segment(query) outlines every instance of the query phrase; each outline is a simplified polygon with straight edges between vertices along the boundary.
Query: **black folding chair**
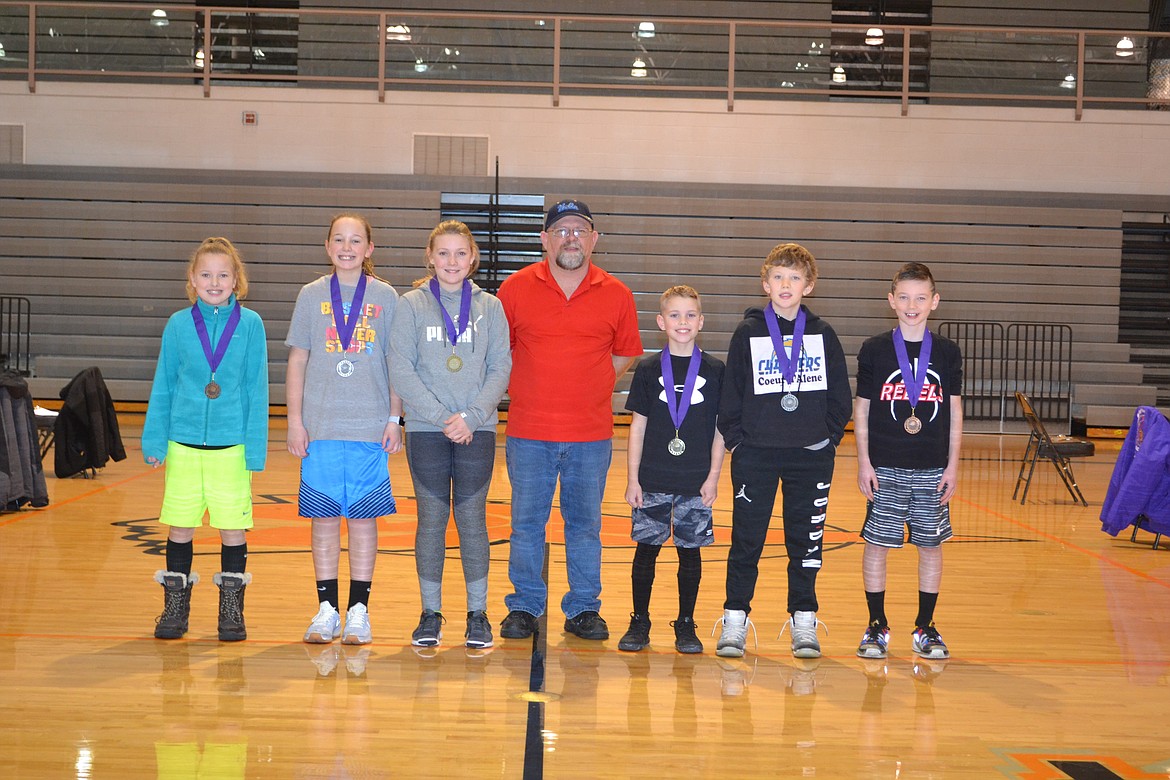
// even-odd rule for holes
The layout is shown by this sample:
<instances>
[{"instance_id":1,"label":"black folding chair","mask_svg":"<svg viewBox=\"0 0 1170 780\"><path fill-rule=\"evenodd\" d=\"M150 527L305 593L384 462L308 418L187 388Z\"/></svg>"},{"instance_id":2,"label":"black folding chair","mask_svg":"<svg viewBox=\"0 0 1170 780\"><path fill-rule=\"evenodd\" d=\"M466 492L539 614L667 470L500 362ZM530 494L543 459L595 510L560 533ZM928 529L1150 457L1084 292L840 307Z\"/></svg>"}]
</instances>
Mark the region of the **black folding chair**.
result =
<instances>
[{"instance_id":1,"label":"black folding chair","mask_svg":"<svg viewBox=\"0 0 1170 780\"><path fill-rule=\"evenodd\" d=\"M1030 428L1030 434L1013 495L1013 501L1023 488L1019 503L1024 504L1033 475L1036 463L1040 458L1050 461L1056 469L1074 501L1087 507L1088 503L1076 482L1071 466L1070 458L1091 456L1096 452L1093 442L1087 439L1062 435L1054 438L1049 435L1043 423L1037 415L1028 396L1018 390L1014 396Z\"/></svg>"}]
</instances>

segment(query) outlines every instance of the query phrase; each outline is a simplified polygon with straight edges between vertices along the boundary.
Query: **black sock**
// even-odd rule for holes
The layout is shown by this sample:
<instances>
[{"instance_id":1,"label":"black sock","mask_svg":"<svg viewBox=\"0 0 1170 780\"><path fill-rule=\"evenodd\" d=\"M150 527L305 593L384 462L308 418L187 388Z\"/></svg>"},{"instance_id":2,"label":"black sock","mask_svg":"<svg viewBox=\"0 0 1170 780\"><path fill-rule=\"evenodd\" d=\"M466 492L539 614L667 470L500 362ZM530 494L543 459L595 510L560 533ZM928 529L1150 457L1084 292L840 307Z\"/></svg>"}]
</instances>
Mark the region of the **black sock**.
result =
<instances>
[{"instance_id":1,"label":"black sock","mask_svg":"<svg viewBox=\"0 0 1170 780\"><path fill-rule=\"evenodd\" d=\"M317 596L319 602L327 602L336 609L338 608L338 578L327 580L319 580L316 582Z\"/></svg>"},{"instance_id":2,"label":"black sock","mask_svg":"<svg viewBox=\"0 0 1170 780\"><path fill-rule=\"evenodd\" d=\"M869 620L871 624L876 622L882 627L888 626L888 623L884 608L885 591L875 592L866 591L865 595L869 612Z\"/></svg>"},{"instance_id":3,"label":"black sock","mask_svg":"<svg viewBox=\"0 0 1170 780\"><path fill-rule=\"evenodd\" d=\"M193 541L180 543L168 539L166 545L166 571L177 572L187 575L191 573L193 558Z\"/></svg>"},{"instance_id":4,"label":"black sock","mask_svg":"<svg viewBox=\"0 0 1170 780\"><path fill-rule=\"evenodd\" d=\"M679 566L677 577L679 592L679 609L678 618L692 620L701 578L702 566L700 548L689 548L677 547Z\"/></svg>"},{"instance_id":5,"label":"black sock","mask_svg":"<svg viewBox=\"0 0 1170 780\"><path fill-rule=\"evenodd\" d=\"M659 545L652 545L639 542L636 549L632 567L633 611L636 615L649 616L649 605L655 574L656 559L661 549Z\"/></svg>"},{"instance_id":6,"label":"black sock","mask_svg":"<svg viewBox=\"0 0 1170 780\"><path fill-rule=\"evenodd\" d=\"M246 572L247 548L246 542L240 545L229 546L225 545L221 545L221 572L242 573Z\"/></svg>"},{"instance_id":7,"label":"black sock","mask_svg":"<svg viewBox=\"0 0 1170 780\"><path fill-rule=\"evenodd\" d=\"M351 580L350 585L349 601L347 607L351 607L359 603L368 608L368 602L370 591L372 586L372 582Z\"/></svg>"},{"instance_id":8,"label":"black sock","mask_svg":"<svg viewBox=\"0 0 1170 780\"><path fill-rule=\"evenodd\" d=\"M938 593L930 593L919 591L919 609L915 625L924 628L930 626L933 621L933 616L938 597Z\"/></svg>"}]
</instances>

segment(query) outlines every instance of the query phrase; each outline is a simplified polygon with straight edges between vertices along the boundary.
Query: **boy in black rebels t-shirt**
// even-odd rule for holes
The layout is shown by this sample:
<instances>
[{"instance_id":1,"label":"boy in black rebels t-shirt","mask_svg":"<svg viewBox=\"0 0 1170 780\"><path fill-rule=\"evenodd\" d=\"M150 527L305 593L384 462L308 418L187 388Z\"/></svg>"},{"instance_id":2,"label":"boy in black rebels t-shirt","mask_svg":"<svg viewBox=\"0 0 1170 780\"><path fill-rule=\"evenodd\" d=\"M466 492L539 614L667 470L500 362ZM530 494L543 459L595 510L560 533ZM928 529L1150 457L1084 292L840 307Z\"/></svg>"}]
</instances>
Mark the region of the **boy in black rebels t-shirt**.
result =
<instances>
[{"instance_id":1,"label":"boy in black rebels t-shirt","mask_svg":"<svg viewBox=\"0 0 1170 780\"><path fill-rule=\"evenodd\" d=\"M912 637L912 651L925 658L946 659L950 654L932 620L942 573L942 542L952 536L948 506L956 487L962 426L962 358L957 344L928 331L928 315L938 307L939 298L930 269L921 263L907 263L895 274L888 299L898 318L898 327L868 339L859 351L854 426L858 455L858 484L869 503L861 535L866 544L863 554L863 577L870 618L856 654L865 658L886 658L890 632L884 608L888 550L903 547L906 526L919 555L919 608Z\"/></svg>"}]
</instances>

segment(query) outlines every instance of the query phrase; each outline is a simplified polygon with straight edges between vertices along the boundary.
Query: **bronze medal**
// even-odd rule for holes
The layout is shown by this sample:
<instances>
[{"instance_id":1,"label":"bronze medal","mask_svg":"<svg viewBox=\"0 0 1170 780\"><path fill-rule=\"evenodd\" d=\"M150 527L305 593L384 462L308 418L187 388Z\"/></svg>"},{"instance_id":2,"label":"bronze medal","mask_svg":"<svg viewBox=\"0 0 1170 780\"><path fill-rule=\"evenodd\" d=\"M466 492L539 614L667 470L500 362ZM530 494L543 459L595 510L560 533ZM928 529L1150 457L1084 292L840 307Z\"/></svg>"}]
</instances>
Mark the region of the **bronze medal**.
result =
<instances>
[{"instance_id":1,"label":"bronze medal","mask_svg":"<svg viewBox=\"0 0 1170 780\"><path fill-rule=\"evenodd\" d=\"M909 434L913 435L917 434L921 431L923 426L921 420L915 416L914 412L912 411L911 416L904 421L904 430Z\"/></svg>"},{"instance_id":2,"label":"bronze medal","mask_svg":"<svg viewBox=\"0 0 1170 780\"><path fill-rule=\"evenodd\" d=\"M218 398L221 394L221 387L213 379L205 386L204 391L207 398L212 399Z\"/></svg>"}]
</instances>

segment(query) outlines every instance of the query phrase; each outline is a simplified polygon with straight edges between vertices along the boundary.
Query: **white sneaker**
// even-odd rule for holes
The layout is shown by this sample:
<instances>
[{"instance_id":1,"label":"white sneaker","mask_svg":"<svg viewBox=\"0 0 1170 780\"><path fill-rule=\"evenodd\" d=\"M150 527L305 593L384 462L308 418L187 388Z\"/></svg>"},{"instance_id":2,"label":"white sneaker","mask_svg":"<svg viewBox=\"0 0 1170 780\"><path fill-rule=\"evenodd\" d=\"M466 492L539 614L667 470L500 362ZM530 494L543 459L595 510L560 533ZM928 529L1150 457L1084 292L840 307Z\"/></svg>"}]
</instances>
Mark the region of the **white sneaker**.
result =
<instances>
[{"instance_id":1,"label":"white sneaker","mask_svg":"<svg viewBox=\"0 0 1170 780\"><path fill-rule=\"evenodd\" d=\"M817 619L815 611L796 611L781 630L781 636L785 628L789 628L791 633L791 642L793 655L798 658L820 658L821 652L817 632L818 627L825 627L826 633L829 633L826 625Z\"/></svg>"},{"instance_id":2,"label":"white sneaker","mask_svg":"<svg viewBox=\"0 0 1170 780\"><path fill-rule=\"evenodd\" d=\"M363 645L372 642L372 636L367 609L364 604L358 603L348 609L346 617L344 633L342 637L342 643L348 645Z\"/></svg>"},{"instance_id":3,"label":"white sneaker","mask_svg":"<svg viewBox=\"0 0 1170 780\"><path fill-rule=\"evenodd\" d=\"M750 625L754 632L754 626L748 618L746 611L725 609L724 614L720 621L722 625L722 631L716 647L716 655L723 657L743 657L745 650L747 629Z\"/></svg>"},{"instance_id":4,"label":"white sneaker","mask_svg":"<svg viewBox=\"0 0 1170 780\"><path fill-rule=\"evenodd\" d=\"M304 636L304 642L315 644L329 644L341 634L341 619L338 610L327 602L321 602L319 610L311 623Z\"/></svg>"}]
</instances>

